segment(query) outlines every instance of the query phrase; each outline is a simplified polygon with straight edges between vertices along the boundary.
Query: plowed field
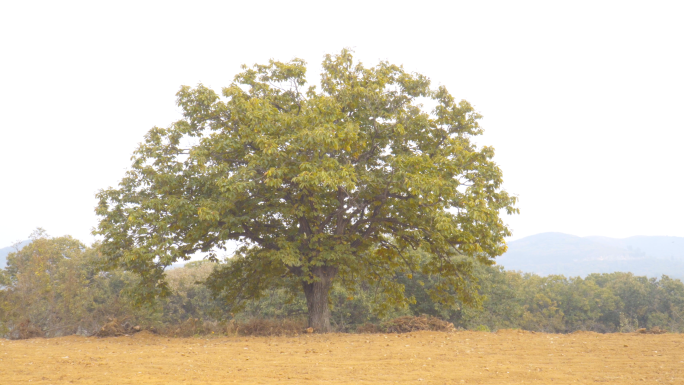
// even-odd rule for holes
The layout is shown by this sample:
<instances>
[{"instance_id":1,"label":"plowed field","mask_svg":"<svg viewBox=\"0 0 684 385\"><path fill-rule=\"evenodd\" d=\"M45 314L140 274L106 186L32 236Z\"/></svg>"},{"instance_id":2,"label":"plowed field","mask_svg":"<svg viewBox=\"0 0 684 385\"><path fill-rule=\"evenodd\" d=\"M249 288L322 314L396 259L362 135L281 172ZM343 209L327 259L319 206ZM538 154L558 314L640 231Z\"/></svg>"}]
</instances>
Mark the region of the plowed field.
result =
<instances>
[{"instance_id":1,"label":"plowed field","mask_svg":"<svg viewBox=\"0 0 684 385\"><path fill-rule=\"evenodd\" d=\"M584 384L597 382L613 384L658 383L684 384L684 335L672 334L655 335L578 333L563 335L508 331L493 333L478 332L387 334L362 335L356 334L302 335L294 337L169 338L152 335L145 332L129 337L95 338L73 337L16 341L0 340L0 384L186 384L267 383L300 384L328 383L335 384L379 383L466 384L558 384L575 383Z\"/></svg>"}]
</instances>

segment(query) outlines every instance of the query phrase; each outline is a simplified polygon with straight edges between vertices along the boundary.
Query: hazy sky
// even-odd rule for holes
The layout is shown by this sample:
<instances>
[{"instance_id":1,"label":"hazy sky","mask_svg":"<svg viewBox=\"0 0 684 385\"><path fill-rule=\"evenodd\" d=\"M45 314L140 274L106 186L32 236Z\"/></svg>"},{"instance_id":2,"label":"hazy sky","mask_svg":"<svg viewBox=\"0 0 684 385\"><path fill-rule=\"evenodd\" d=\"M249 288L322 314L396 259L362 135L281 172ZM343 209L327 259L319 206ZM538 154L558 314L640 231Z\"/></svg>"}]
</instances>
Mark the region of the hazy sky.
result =
<instances>
[{"instance_id":1,"label":"hazy sky","mask_svg":"<svg viewBox=\"0 0 684 385\"><path fill-rule=\"evenodd\" d=\"M582 236L684 235L684 150L684 2L572 1L379 2L369 0L336 2L261 1L185 2L51 2L1 1L0 11L0 248L26 238L39 225L53 236L69 234L89 244L94 240L90 232L98 220L94 213L96 191L118 183L130 163L131 154L151 126L166 126L181 116L174 100L179 86L203 83L218 90L229 84L241 64L264 63L271 58L285 61L297 56L308 61L313 78L324 55L349 46L366 66L384 59L430 77L435 85L444 85L458 98L470 101L482 115L486 134L477 141L496 148L496 160L504 171L505 189L519 196L521 215L505 218L517 238L554 230Z\"/></svg>"}]
</instances>

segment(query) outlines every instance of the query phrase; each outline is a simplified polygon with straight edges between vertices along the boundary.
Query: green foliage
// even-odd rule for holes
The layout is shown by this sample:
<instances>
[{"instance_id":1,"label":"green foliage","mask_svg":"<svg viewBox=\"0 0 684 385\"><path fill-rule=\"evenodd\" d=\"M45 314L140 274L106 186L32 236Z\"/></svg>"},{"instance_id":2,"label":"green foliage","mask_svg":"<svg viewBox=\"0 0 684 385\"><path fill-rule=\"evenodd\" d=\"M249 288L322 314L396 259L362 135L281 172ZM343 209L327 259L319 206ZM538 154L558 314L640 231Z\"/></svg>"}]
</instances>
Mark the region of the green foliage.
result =
<instances>
[{"instance_id":1,"label":"green foliage","mask_svg":"<svg viewBox=\"0 0 684 385\"><path fill-rule=\"evenodd\" d=\"M518 328L535 331L564 333L579 330L602 332L631 332L640 327L657 327L674 332L684 332L684 320L682 316L684 296L684 284L679 280L674 280L666 276L659 279L634 276L630 273L592 274L585 278L567 278L559 275L543 277L506 271L498 267L487 267L478 273L481 284L481 294L485 297L481 309L464 308L447 318L457 326L472 329L483 323L492 330L503 328Z\"/></svg>"},{"instance_id":2,"label":"green foliage","mask_svg":"<svg viewBox=\"0 0 684 385\"><path fill-rule=\"evenodd\" d=\"M424 315L433 316L452 322L458 327L473 330L492 330L511 328L545 332L567 333L578 330L602 332L632 332L641 327L657 327L674 332L684 332L684 321L681 317L684 303L684 283L665 276L659 279L648 279L627 273L594 274L585 278L556 276L541 277L536 275L507 271L497 266L475 265L473 274L478 280L476 289L479 293L480 306L465 306L462 302L447 306L431 298L427 293L438 277L425 276L417 271L411 278L400 276L396 278L406 289L405 295L414 301L397 305L388 310L377 305L385 300L381 291L366 282L349 291L342 283L333 286L330 297L331 307L331 322L337 331L354 331L360 326L370 324L380 325L388 320L407 315L419 316ZM239 320L258 318L300 318L306 311L305 296L283 289L271 289L262 299L247 301L244 311L233 315ZM639 301L643 294L649 301ZM419 264L421 259L418 251L416 258Z\"/></svg>"},{"instance_id":3,"label":"green foliage","mask_svg":"<svg viewBox=\"0 0 684 385\"><path fill-rule=\"evenodd\" d=\"M210 290L205 285L201 284L215 268L215 264L203 261L189 263L183 268L172 269L165 273L172 294L162 301L158 301L162 309L163 324L178 325L192 318L202 319L227 318L222 311L221 303L212 297ZM209 314L213 312L217 314Z\"/></svg>"},{"instance_id":4,"label":"green foliage","mask_svg":"<svg viewBox=\"0 0 684 385\"><path fill-rule=\"evenodd\" d=\"M480 325L474 329L477 331L488 332L490 332L491 331L488 326L484 325Z\"/></svg>"},{"instance_id":5,"label":"green foliage","mask_svg":"<svg viewBox=\"0 0 684 385\"><path fill-rule=\"evenodd\" d=\"M57 336L78 333L88 335L92 334L110 317L129 318L133 321L137 315L146 312L145 308L135 309L123 289L135 285L137 278L129 273L119 271L104 273L99 269L100 255L95 247L87 248L80 242L69 236L54 238L48 237L43 230L39 229L31 237L31 243L16 252L8 254L8 267L0 273L3 283L0 292L0 332L7 333L14 337L20 337L20 325L34 330L34 335Z\"/></svg>"},{"instance_id":6,"label":"green foliage","mask_svg":"<svg viewBox=\"0 0 684 385\"><path fill-rule=\"evenodd\" d=\"M428 288L430 298L452 305L458 300L469 304L475 293L469 292L473 260L487 265L506 250L504 237L511 234L498 215L503 210L513 214L515 199L501 189L502 173L493 161L494 149L473 145L471 138L482 133L475 110L465 101L456 102L444 86L431 90L429 78L385 62L369 68L354 62L351 52L346 50L323 61L320 88L306 84L306 63L300 59L246 67L220 95L201 85L194 88L183 86L176 96L185 118L166 128L152 128L135 154L132 167L117 187L100 191L97 212L101 219L96 232L105 238L101 246L111 268L120 267L140 275L139 298L148 301L171 292L164 275L165 267L178 260L186 260L197 251L210 252L212 261L218 261L213 253L231 241L241 242L233 261L210 275L211 287L236 312L245 306L248 299L261 299L272 288L304 289L310 311L319 300L326 300L332 281L339 278L351 291L359 282L373 282L386 298L384 304L390 307L405 302L404 287L395 279L398 274L410 274L417 267L407 251L421 249L426 256L419 267L422 275L442 277ZM432 111L423 110L422 99L436 105Z\"/></svg>"},{"instance_id":7,"label":"green foliage","mask_svg":"<svg viewBox=\"0 0 684 385\"><path fill-rule=\"evenodd\" d=\"M140 279L137 275L118 269L102 272L103 257L98 250L99 244L87 248L71 237L51 238L38 231L28 246L10 255L8 268L0 271L0 335L13 338L22 337L22 325L32 327L33 335L57 336L77 333L90 336L111 318L180 335L223 330L220 325L248 324L267 319L283 322L299 321L307 315L307 302L303 293L280 286L265 290L259 299L245 300L242 312L228 313L224 300L213 296L207 278L233 261L221 265L205 261L192 262L183 267L163 272L171 294L147 307L136 306L133 291ZM501 267L474 264L472 274L477 280L468 291L477 291L478 306L466 306L461 301L446 305L428 294L439 281L439 276L424 275L419 267L430 258L426 252L418 250L408 254L415 263L414 273L397 274L396 279L405 289L406 302L390 306L380 285L369 282L358 282L353 285L339 281L330 289L331 326L336 331L353 332L360 327L370 330L402 316L435 316L464 329L488 331L509 328L562 333L583 330L602 332L632 332L642 327L656 327L673 332L684 332L684 283L666 276L656 279L634 276L628 273L592 274L585 278L556 276L541 277L536 275L505 271Z\"/></svg>"}]
</instances>

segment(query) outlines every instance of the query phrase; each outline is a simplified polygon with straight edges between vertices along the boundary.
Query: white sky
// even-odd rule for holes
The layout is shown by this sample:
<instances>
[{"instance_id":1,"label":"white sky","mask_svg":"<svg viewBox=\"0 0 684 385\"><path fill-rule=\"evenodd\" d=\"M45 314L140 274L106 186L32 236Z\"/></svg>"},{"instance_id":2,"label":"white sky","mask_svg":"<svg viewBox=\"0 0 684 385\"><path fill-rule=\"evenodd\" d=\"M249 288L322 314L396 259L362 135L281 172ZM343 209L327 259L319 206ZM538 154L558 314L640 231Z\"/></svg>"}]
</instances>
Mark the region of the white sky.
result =
<instances>
[{"instance_id":1,"label":"white sky","mask_svg":"<svg viewBox=\"0 0 684 385\"><path fill-rule=\"evenodd\" d=\"M604 236L659 235L684 236L684 180L682 176L684 132L684 1L573 1L378 2L369 0L336 2L228 2L137 2L0 1L0 248L27 237L38 225L54 236L69 234L89 244L95 239L89 233L96 223L94 194L101 188L116 185L129 165L132 152L151 126L166 126L180 117L174 96L180 86L201 83L217 89L229 84L241 64L263 63L272 58L285 61L297 56L306 60L315 74L324 55L350 46L367 66L383 59L429 76L435 85L444 84L457 98L469 100L482 115L486 135L477 141L495 147L507 190L519 196L521 215L505 218L517 238L548 231Z\"/></svg>"}]
</instances>

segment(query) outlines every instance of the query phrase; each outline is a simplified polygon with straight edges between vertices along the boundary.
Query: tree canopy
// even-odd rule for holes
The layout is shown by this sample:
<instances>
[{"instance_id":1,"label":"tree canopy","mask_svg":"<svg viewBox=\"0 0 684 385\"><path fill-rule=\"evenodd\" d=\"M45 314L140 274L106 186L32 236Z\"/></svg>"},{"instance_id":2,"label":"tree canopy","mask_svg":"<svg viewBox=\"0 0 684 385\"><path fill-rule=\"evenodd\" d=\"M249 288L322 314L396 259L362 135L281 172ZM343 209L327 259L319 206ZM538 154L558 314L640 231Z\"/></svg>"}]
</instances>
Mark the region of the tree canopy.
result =
<instances>
[{"instance_id":1,"label":"tree canopy","mask_svg":"<svg viewBox=\"0 0 684 385\"><path fill-rule=\"evenodd\" d=\"M371 282L392 301L404 301L403 286L396 278L399 273L411 278L414 271L439 278L429 294L443 302L474 299L473 263L489 264L506 250L504 238L511 233L500 217L500 212L516 213L515 198L502 189L502 172L493 160L493 148L474 144L470 139L482 133L478 115L467 101L457 102L443 86L432 90L429 78L383 61L371 68L354 61L351 51L343 50L339 55L327 55L323 61L319 88L306 83L306 63L299 59L246 67L220 95L203 85L181 88L176 97L185 117L168 127L151 129L135 153L132 166L118 186L100 191L97 212L101 219L95 233L103 236L101 249L110 263L141 275L140 295L148 298L169 292L163 276L164 267L201 251L218 261L217 251L233 240L241 245L229 262L208 278L213 291L229 301L227 306L238 306L246 299L255 298L272 285L285 285L305 291L310 325L318 331L329 331L328 293L334 280L344 283ZM429 257L417 264L414 249ZM435 106L429 112L422 103Z\"/></svg>"}]
</instances>

